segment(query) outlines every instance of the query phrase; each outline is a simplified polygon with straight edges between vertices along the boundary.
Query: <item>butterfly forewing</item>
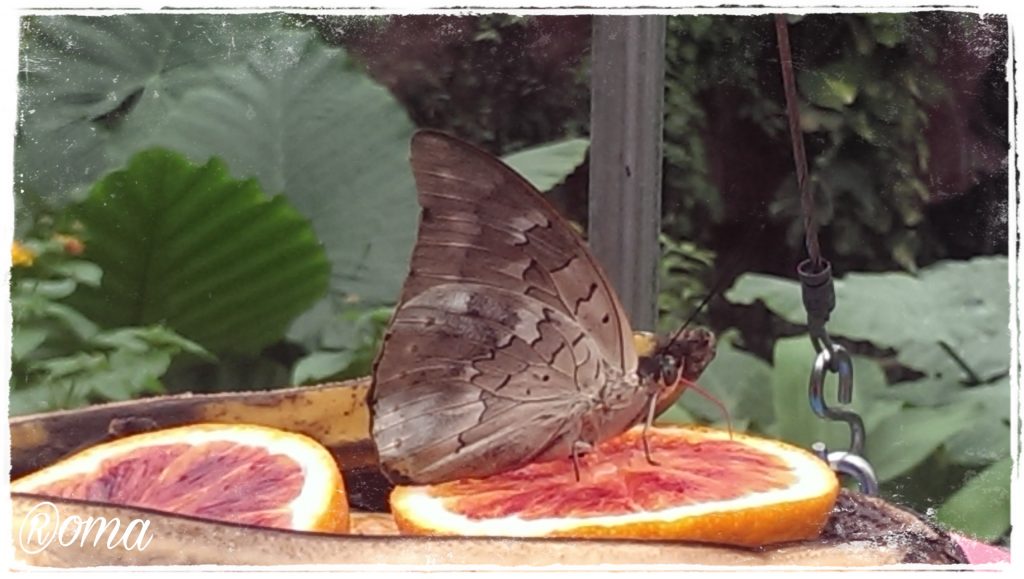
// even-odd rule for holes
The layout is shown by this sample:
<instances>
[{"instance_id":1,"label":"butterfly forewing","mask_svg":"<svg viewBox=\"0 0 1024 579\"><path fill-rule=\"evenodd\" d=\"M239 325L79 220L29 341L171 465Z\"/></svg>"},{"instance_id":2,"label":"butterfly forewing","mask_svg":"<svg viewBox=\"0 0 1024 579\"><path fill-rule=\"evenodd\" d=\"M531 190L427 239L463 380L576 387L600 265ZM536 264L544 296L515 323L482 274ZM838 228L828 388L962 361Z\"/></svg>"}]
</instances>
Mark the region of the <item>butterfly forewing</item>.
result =
<instances>
[{"instance_id":1,"label":"butterfly forewing","mask_svg":"<svg viewBox=\"0 0 1024 579\"><path fill-rule=\"evenodd\" d=\"M413 137L412 160L422 211L418 238L400 302L375 364L372 396L374 437L385 473L403 482L432 482L497 473L549 455L565 455L580 434L584 415L592 409L594 396L610 381L634 374L637 364L629 324L606 278L576 235L534 188L505 165L484 152L440 133L422 132Z\"/></svg>"},{"instance_id":2,"label":"butterfly forewing","mask_svg":"<svg viewBox=\"0 0 1024 579\"><path fill-rule=\"evenodd\" d=\"M573 318L593 337L609 361L628 371L635 370L636 359L631 340L631 330L624 311L606 277L579 237L530 183L488 153L440 133L424 131L414 135L411 160L422 212L418 238L409 275L401 296L401 303L431 286L454 281L471 281L527 294Z\"/></svg>"}]
</instances>

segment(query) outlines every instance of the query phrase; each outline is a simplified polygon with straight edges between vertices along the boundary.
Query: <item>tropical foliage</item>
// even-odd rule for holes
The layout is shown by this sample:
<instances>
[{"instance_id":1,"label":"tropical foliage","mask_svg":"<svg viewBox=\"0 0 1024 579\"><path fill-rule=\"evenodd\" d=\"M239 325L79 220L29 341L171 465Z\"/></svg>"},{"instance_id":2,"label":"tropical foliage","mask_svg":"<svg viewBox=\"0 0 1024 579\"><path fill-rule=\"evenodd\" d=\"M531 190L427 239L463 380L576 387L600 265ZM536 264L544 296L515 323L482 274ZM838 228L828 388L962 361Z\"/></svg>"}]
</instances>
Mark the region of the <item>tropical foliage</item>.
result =
<instances>
[{"instance_id":1,"label":"tropical foliage","mask_svg":"<svg viewBox=\"0 0 1024 579\"><path fill-rule=\"evenodd\" d=\"M499 154L578 221L586 220L588 19L584 18L456 17L294 17L286 15L139 14L96 17L33 15L22 20L15 183L16 241L12 252L13 364L11 408L13 415L176 391L269 388L367 374L406 271L418 217L407 146L415 125L449 129ZM983 538L1008 537L1010 442L1007 260L1005 254L1005 112L988 102L1005 94L1006 21L951 13L816 15L790 18L804 135L819 205L823 248L841 275L829 331L854 354L854 409L865 418L870 458L888 496ZM814 416L807 403L807 378L814 352L806 335L799 286L779 275L745 274L707 310L695 311L711 287L743 270L787 273L803 254L772 20L766 17L681 16L668 19L660 329L670 331L694 315L720 333L720 353L700 384L721 399L735 428L768 433L805 446L820 440L839 450L849 433ZM661 419L723 422L719 408L689 394ZM928 136L948 114L968 144L952 163L942 140ZM979 93L968 82L981 77L1002 79ZM967 119L955 115L979 104L985 114Z\"/></svg>"},{"instance_id":2,"label":"tropical foliage","mask_svg":"<svg viewBox=\"0 0 1024 579\"><path fill-rule=\"evenodd\" d=\"M78 406L97 401L126 400L144 394L160 393L165 389L161 379L173 358L181 355L203 357L210 356L202 347L159 324L105 329L63 301L81 287L96 288L102 284L102 271L96 264L80 258L86 246L74 232L59 233L40 226L33 236L15 244L12 254L11 304L13 313L12 370L10 389L10 413L16 415Z\"/></svg>"},{"instance_id":3,"label":"tropical foliage","mask_svg":"<svg viewBox=\"0 0 1024 579\"><path fill-rule=\"evenodd\" d=\"M866 451L885 494L920 511L937 512L938 519L989 539L998 538L1009 530L1009 475L1011 431L1008 262L1004 257L981 257L961 262L941 262L922 269L917 276L899 272L851 274L835 281L837 306L828 324L829 333L854 351L854 397L851 408L863 418L867 433ZM770 363L737 347L743 341L737 333L726 333L717 360L707 371L700 384L721 399L729 411L735 426L771 434L806 447L819 440L835 451L849 446L849 430L844 423L829 423L814 415L808 403L808 379L815 352L806 334L781 337L775 342ZM806 319L797 282L772 276L745 274L724 296L734 304L765 307L783 324L799 332ZM720 410L694 395L667 419L721 421ZM827 383L827 401L837 407L834 376Z\"/></svg>"}]
</instances>

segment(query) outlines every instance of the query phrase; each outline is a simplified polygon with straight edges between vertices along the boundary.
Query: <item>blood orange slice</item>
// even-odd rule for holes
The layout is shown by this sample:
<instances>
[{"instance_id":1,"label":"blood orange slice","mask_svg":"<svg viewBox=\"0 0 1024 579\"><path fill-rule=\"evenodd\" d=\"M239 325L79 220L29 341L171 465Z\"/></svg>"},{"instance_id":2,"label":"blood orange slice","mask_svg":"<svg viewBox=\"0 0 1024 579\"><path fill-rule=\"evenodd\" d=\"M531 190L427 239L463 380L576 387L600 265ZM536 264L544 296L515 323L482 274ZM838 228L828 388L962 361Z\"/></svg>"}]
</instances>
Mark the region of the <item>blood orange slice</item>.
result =
<instances>
[{"instance_id":1,"label":"blood orange slice","mask_svg":"<svg viewBox=\"0 0 1024 579\"><path fill-rule=\"evenodd\" d=\"M416 534L601 537L686 540L745 546L757 546L816 537L825 523L838 494L838 479L825 463L807 451L776 441L699 427L660 427L652 428L648 435L655 466L645 460L640 426L604 443L580 461L580 482L576 480L570 459L535 464L484 479L471 479L428 486L397 486L389 500L398 526L402 531Z\"/></svg>"},{"instance_id":2,"label":"blood orange slice","mask_svg":"<svg viewBox=\"0 0 1024 579\"><path fill-rule=\"evenodd\" d=\"M152 508L158 510L232 522L307 531L348 532L349 512L341 473L330 452L310 437L261 426L232 424L197 424L131 436L92 447L12 483L12 491Z\"/></svg>"}]
</instances>

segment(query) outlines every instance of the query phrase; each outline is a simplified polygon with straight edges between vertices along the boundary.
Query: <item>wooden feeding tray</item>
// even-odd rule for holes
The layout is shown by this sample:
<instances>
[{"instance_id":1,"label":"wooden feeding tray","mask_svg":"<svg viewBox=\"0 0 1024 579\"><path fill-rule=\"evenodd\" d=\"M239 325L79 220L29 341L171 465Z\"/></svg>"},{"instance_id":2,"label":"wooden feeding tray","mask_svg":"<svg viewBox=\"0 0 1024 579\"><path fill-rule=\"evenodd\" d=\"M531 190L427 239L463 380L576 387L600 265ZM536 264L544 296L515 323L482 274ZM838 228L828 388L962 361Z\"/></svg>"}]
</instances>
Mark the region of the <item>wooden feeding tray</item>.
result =
<instances>
[{"instance_id":1,"label":"wooden feeding tray","mask_svg":"<svg viewBox=\"0 0 1024 579\"><path fill-rule=\"evenodd\" d=\"M365 402L368 379L277 391L160 397L11 419L12 478L16 479L82 449L129 434L201 422L258 424L306 434L326 445L343 468L352 515L351 534L306 533L210 521L144 509L12 493L15 554L20 565L63 567L149 565L342 565L455 566L640 565L746 565L875 566L905 563L952 564L967 562L962 550L950 536L914 513L872 497L843 490L821 535L817 540L752 549L682 542L482 537L431 537L401 536L386 509L390 483L378 472L373 444L368 437L369 416ZM91 541L69 541L67 546L54 543L42 550L24 547L18 536L30 528L40 534L61 523L59 519L32 519L41 501L50 501L64 521L71 517L116 519L122 530L138 518L149 521L149 542L144 549L94 547Z\"/></svg>"}]
</instances>

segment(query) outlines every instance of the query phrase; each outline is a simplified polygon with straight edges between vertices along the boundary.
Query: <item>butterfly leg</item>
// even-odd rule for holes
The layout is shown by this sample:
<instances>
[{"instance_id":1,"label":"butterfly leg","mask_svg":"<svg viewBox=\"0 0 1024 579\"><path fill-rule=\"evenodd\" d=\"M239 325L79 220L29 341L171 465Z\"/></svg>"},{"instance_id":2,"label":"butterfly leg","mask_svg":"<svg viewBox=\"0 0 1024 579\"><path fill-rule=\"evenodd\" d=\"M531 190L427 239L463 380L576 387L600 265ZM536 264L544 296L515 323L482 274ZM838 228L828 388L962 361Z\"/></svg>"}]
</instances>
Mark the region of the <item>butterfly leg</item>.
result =
<instances>
[{"instance_id":1,"label":"butterfly leg","mask_svg":"<svg viewBox=\"0 0 1024 579\"><path fill-rule=\"evenodd\" d=\"M659 466L659 463L654 460L651 455L648 436L650 427L652 426L655 416L655 412L657 404L657 396L652 394L650 401L647 415L642 433L642 439L645 456L648 463L653 466Z\"/></svg>"},{"instance_id":2,"label":"butterfly leg","mask_svg":"<svg viewBox=\"0 0 1024 579\"><path fill-rule=\"evenodd\" d=\"M591 444L581 440L578 440L573 443L572 450L572 458L576 483L580 482L581 478L580 474L579 457L584 454L589 453L593 448Z\"/></svg>"}]
</instances>

